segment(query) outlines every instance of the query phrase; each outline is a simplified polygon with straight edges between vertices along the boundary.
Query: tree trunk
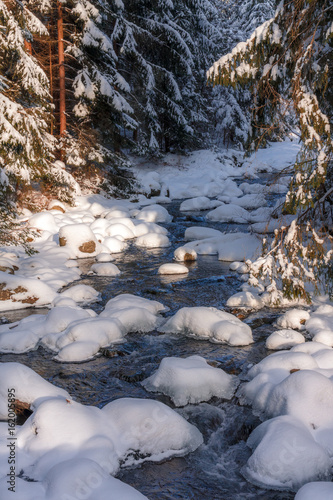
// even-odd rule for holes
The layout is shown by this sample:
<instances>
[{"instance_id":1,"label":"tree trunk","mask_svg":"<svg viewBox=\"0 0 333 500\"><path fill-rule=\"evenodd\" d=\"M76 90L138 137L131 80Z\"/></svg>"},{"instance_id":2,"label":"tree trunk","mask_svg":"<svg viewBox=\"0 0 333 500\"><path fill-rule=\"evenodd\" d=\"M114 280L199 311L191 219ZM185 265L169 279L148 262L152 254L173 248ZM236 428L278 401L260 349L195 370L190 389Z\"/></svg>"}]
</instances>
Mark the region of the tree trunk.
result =
<instances>
[{"instance_id":1,"label":"tree trunk","mask_svg":"<svg viewBox=\"0 0 333 500\"><path fill-rule=\"evenodd\" d=\"M60 124L60 136L64 135L66 131L66 101L65 78L64 53L63 30L63 18L62 5L58 0L57 4L58 8L58 19L57 23L58 31L58 52L59 74L59 110L60 116L59 120Z\"/></svg>"},{"instance_id":2,"label":"tree trunk","mask_svg":"<svg viewBox=\"0 0 333 500\"><path fill-rule=\"evenodd\" d=\"M32 55L32 47L31 42L30 42L25 39L24 40L24 46L25 50L28 54Z\"/></svg>"}]
</instances>

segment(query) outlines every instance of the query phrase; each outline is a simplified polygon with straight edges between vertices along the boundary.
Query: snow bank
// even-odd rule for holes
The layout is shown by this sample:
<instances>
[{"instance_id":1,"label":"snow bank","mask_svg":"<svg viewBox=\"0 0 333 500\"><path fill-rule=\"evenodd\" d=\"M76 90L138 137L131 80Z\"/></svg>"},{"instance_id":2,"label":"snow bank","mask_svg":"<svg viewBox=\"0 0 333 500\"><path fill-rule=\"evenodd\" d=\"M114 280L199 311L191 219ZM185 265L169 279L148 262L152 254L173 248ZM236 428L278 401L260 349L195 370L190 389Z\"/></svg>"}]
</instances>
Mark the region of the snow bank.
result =
<instances>
[{"instance_id":1,"label":"snow bank","mask_svg":"<svg viewBox=\"0 0 333 500\"><path fill-rule=\"evenodd\" d=\"M210 366L205 359L199 356L191 356L185 359L172 357L164 358L161 362L157 371L141 384L149 391L154 392L160 392L170 397L176 406L184 406L189 403L198 403L204 401L208 401L214 396L226 399L231 399L237 387L238 383L237 377L227 374L221 369Z\"/></svg>"},{"instance_id":2,"label":"snow bank","mask_svg":"<svg viewBox=\"0 0 333 500\"><path fill-rule=\"evenodd\" d=\"M176 314L166 321L164 325L157 330L163 333L180 333L192 337L211 340L212 342L225 343L235 346L242 345L247 345L253 342L251 328L236 317L230 314L212 307L186 307L179 310Z\"/></svg>"}]
</instances>

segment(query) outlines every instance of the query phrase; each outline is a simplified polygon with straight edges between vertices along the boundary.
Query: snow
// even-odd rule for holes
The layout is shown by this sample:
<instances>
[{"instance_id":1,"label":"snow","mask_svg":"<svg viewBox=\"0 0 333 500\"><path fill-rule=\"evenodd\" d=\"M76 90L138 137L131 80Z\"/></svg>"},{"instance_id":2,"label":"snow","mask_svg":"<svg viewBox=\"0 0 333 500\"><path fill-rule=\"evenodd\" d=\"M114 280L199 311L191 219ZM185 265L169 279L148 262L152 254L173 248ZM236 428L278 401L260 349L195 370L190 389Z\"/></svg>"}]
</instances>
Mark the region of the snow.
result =
<instances>
[{"instance_id":1,"label":"snow","mask_svg":"<svg viewBox=\"0 0 333 500\"><path fill-rule=\"evenodd\" d=\"M244 474L250 481L265 487L280 489L289 489L296 490L307 482L322 479L329 479L331 472L331 460L324 448L315 441L310 431L295 418L287 416L283 416L265 422L255 429L250 436L247 443L254 451L244 469Z\"/></svg>"},{"instance_id":2,"label":"snow","mask_svg":"<svg viewBox=\"0 0 333 500\"><path fill-rule=\"evenodd\" d=\"M73 224L62 226L59 231L59 240L63 241L63 245L69 253L70 258L80 258L90 256L95 256L98 252L98 246L99 244L94 234L88 225L81 223L79 224ZM91 242L91 246L86 251L84 245Z\"/></svg>"},{"instance_id":3,"label":"snow","mask_svg":"<svg viewBox=\"0 0 333 500\"><path fill-rule=\"evenodd\" d=\"M31 405L35 408L43 401L49 398L71 399L70 395L66 391L51 384L45 380L30 368L22 364L14 362L0 363L0 376L2 383L0 387L0 418L5 420L8 419L8 388L14 387L15 391L15 396L19 401L27 403Z\"/></svg>"},{"instance_id":4,"label":"snow","mask_svg":"<svg viewBox=\"0 0 333 500\"><path fill-rule=\"evenodd\" d=\"M186 228L184 238L186 240L197 240L209 238L214 237L218 237L222 236L222 232L212 228L196 226Z\"/></svg>"},{"instance_id":5,"label":"snow","mask_svg":"<svg viewBox=\"0 0 333 500\"><path fill-rule=\"evenodd\" d=\"M190 271L189 270L185 265L177 264L169 263L171 264L164 264L160 266L158 270L158 274L167 275L172 274L170 275L177 274L186 274Z\"/></svg>"},{"instance_id":6,"label":"snow","mask_svg":"<svg viewBox=\"0 0 333 500\"><path fill-rule=\"evenodd\" d=\"M93 341L77 341L63 347L54 358L55 360L63 362L78 362L87 361L94 358L98 352L100 348L100 343Z\"/></svg>"},{"instance_id":7,"label":"snow","mask_svg":"<svg viewBox=\"0 0 333 500\"><path fill-rule=\"evenodd\" d=\"M193 211L210 210L222 204L222 203L217 200L210 200L209 198L202 196L204 197L198 197L190 199L187 200L181 203L180 207L180 211L182 212Z\"/></svg>"},{"instance_id":8,"label":"snow","mask_svg":"<svg viewBox=\"0 0 333 500\"><path fill-rule=\"evenodd\" d=\"M327 482L323 481L314 481L306 484L299 489L295 497L295 500L314 500L312 499L321 500L333 500L333 483L330 481Z\"/></svg>"},{"instance_id":9,"label":"snow","mask_svg":"<svg viewBox=\"0 0 333 500\"><path fill-rule=\"evenodd\" d=\"M73 299L77 303L84 305L86 305L96 301L99 299L99 293L95 289L88 285L81 284L75 285L61 292L61 297L66 297Z\"/></svg>"},{"instance_id":10,"label":"snow","mask_svg":"<svg viewBox=\"0 0 333 500\"><path fill-rule=\"evenodd\" d=\"M294 330L290 329L283 329L273 332L266 340L266 345L267 349L276 350L284 349L288 349L298 344L305 342L304 336L300 333Z\"/></svg>"},{"instance_id":11,"label":"snow","mask_svg":"<svg viewBox=\"0 0 333 500\"><path fill-rule=\"evenodd\" d=\"M231 203L229 204L224 204L218 207L206 215L206 219L209 221L230 222L240 223L244 224L250 221L250 215L248 211L241 207L237 205Z\"/></svg>"},{"instance_id":12,"label":"snow","mask_svg":"<svg viewBox=\"0 0 333 500\"><path fill-rule=\"evenodd\" d=\"M213 342L224 343L235 346L247 345L253 342L251 328L236 317L230 314L212 307L184 307L162 325L158 330L163 333L170 333L181 334L196 338L209 340Z\"/></svg>"},{"instance_id":13,"label":"snow","mask_svg":"<svg viewBox=\"0 0 333 500\"><path fill-rule=\"evenodd\" d=\"M136 216L137 219L146 222L151 222L156 223L161 222L165 223L166 222L171 222L172 218L169 214L167 210L163 207L159 205L151 205L142 209Z\"/></svg>"},{"instance_id":14,"label":"snow","mask_svg":"<svg viewBox=\"0 0 333 500\"><path fill-rule=\"evenodd\" d=\"M309 311L298 309L291 309L278 318L277 322L277 326L281 328L286 329L286 328L304 330L305 328L305 323L310 317Z\"/></svg>"},{"instance_id":15,"label":"snow","mask_svg":"<svg viewBox=\"0 0 333 500\"><path fill-rule=\"evenodd\" d=\"M186 245L183 246L178 248L177 248L174 253L174 259L177 261L184 262L189 261L193 261L197 260L197 254L194 249L193 249Z\"/></svg>"},{"instance_id":16,"label":"snow","mask_svg":"<svg viewBox=\"0 0 333 500\"><path fill-rule=\"evenodd\" d=\"M97 263L92 265L90 270L100 276L116 276L120 274L121 272L117 266L113 264L108 262L103 262L105 263Z\"/></svg>"},{"instance_id":17,"label":"snow","mask_svg":"<svg viewBox=\"0 0 333 500\"><path fill-rule=\"evenodd\" d=\"M202 436L198 429L170 408L159 401L131 398L124 398L113 401L102 408L102 413L115 427L117 434L123 437L129 453L125 456L125 462L127 466L141 463L147 460L152 461L158 461L175 456L182 456L197 449L203 442ZM135 451L140 451L140 455L136 457Z\"/></svg>"},{"instance_id":18,"label":"snow","mask_svg":"<svg viewBox=\"0 0 333 500\"><path fill-rule=\"evenodd\" d=\"M226 306L232 308L240 308L261 309L263 306L263 302L259 295L252 293L248 291L245 291L234 294L226 301Z\"/></svg>"},{"instance_id":19,"label":"snow","mask_svg":"<svg viewBox=\"0 0 333 500\"><path fill-rule=\"evenodd\" d=\"M170 242L168 237L166 235L154 233L148 233L138 237L135 242L135 245L140 248L145 248L149 249L154 248L164 248L170 246Z\"/></svg>"},{"instance_id":20,"label":"snow","mask_svg":"<svg viewBox=\"0 0 333 500\"><path fill-rule=\"evenodd\" d=\"M157 371L141 383L147 390L153 392L160 392L170 397L176 406L184 406L189 403L198 403L204 401L209 401L213 396L227 399L231 399L237 387L238 383L237 377L229 375L219 368L215 368L209 365L204 358L197 356L191 356L185 359L172 357L164 358L161 362Z\"/></svg>"}]
</instances>

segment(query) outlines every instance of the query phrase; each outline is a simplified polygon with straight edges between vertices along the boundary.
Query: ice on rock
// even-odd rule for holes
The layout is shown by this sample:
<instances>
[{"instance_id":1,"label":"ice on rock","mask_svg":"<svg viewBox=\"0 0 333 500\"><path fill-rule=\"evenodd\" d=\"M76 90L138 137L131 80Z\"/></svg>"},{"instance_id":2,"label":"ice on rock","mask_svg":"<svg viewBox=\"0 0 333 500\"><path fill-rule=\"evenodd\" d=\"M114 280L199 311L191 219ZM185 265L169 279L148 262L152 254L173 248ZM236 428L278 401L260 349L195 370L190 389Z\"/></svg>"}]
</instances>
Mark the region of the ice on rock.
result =
<instances>
[{"instance_id":1,"label":"ice on rock","mask_svg":"<svg viewBox=\"0 0 333 500\"><path fill-rule=\"evenodd\" d=\"M176 249L174 252L174 258L176 261L183 262L189 262L197 260L197 255L196 251L188 246L185 245Z\"/></svg>"},{"instance_id":2,"label":"ice on rock","mask_svg":"<svg viewBox=\"0 0 333 500\"><path fill-rule=\"evenodd\" d=\"M205 359L199 356L191 356L187 358L166 357L162 360L158 369L154 374L141 383L148 391L155 392L160 392L170 397L176 406L184 406L189 403L198 403L204 401L209 401L213 396L227 399L231 399L237 387L238 383L237 377L225 373L222 369L213 367L208 364Z\"/></svg>"},{"instance_id":3,"label":"ice on rock","mask_svg":"<svg viewBox=\"0 0 333 500\"><path fill-rule=\"evenodd\" d=\"M223 203L217 200L211 200L207 197L203 196L200 197L192 198L185 201L181 203L179 210L182 212L192 211L211 210L222 204Z\"/></svg>"},{"instance_id":4,"label":"ice on rock","mask_svg":"<svg viewBox=\"0 0 333 500\"><path fill-rule=\"evenodd\" d=\"M20 401L25 403L32 404L36 407L44 400L48 398L61 398L71 400L70 396L65 390L52 385L28 367L22 364L14 362L0 363L0 378L1 382L0 389L0 419L8 419L8 388L15 388L15 398Z\"/></svg>"},{"instance_id":5,"label":"ice on rock","mask_svg":"<svg viewBox=\"0 0 333 500\"><path fill-rule=\"evenodd\" d=\"M305 322L310 319L310 314L308 311L300 309L291 309L278 318L277 322L277 326L284 329L294 329L305 330Z\"/></svg>"},{"instance_id":6,"label":"ice on rock","mask_svg":"<svg viewBox=\"0 0 333 500\"><path fill-rule=\"evenodd\" d=\"M306 484L301 487L298 491L296 495L294 500L333 500L333 482L329 481L314 481Z\"/></svg>"},{"instance_id":7,"label":"ice on rock","mask_svg":"<svg viewBox=\"0 0 333 500\"><path fill-rule=\"evenodd\" d=\"M184 240L197 240L209 238L214 237L221 237L224 233L215 229L211 228L204 227L198 226L193 226L195 227L190 227L185 230Z\"/></svg>"},{"instance_id":8,"label":"ice on rock","mask_svg":"<svg viewBox=\"0 0 333 500\"><path fill-rule=\"evenodd\" d=\"M283 330L278 330L272 333L266 340L266 345L267 349L276 350L289 349L295 345L300 344L305 342L305 339L303 335L297 331L290 329L281 329Z\"/></svg>"},{"instance_id":9,"label":"ice on rock","mask_svg":"<svg viewBox=\"0 0 333 500\"><path fill-rule=\"evenodd\" d=\"M148 233L138 237L135 242L135 245L141 248L162 248L170 246L170 242L168 237L166 235L154 233Z\"/></svg>"},{"instance_id":10,"label":"ice on rock","mask_svg":"<svg viewBox=\"0 0 333 500\"><path fill-rule=\"evenodd\" d=\"M164 223L172 222L172 218L168 212L165 208L159 205L151 205L144 208L136 215L136 219L146 222L150 222L157 223L161 222Z\"/></svg>"},{"instance_id":11,"label":"ice on rock","mask_svg":"<svg viewBox=\"0 0 333 500\"><path fill-rule=\"evenodd\" d=\"M81 362L90 360L94 358L98 352L100 348L100 344L98 342L92 341L77 341L67 345L60 349L59 353L54 357L55 360L63 362Z\"/></svg>"},{"instance_id":12,"label":"ice on rock","mask_svg":"<svg viewBox=\"0 0 333 500\"><path fill-rule=\"evenodd\" d=\"M88 285L81 284L79 285L75 285L62 292L60 295L63 297L68 297L72 299L77 303L84 304L89 304L98 300L99 300L99 293L95 289Z\"/></svg>"},{"instance_id":13,"label":"ice on rock","mask_svg":"<svg viewBox=\"0 0 333 500\"><path fill-rule=\"evenodd\" d=\"M212 307L186 307L181 309L173 316L164 323L158 330L163 333L180 333L192 337L196 337L202 339L207 339L219 343L226 343L230 345L247 345L253 342L251 328L236 317L228 313Z\"/></svg>"},{"instance_id":14,"label":"ice on rock","mask_svg":"<svg viewBox=\"0 0 333 500\"><path fill-rule=\"evenodd\" d=\"M132 487L109 475L104 468L94 461L86 458L77 458L75 459L67 460L53 467L47 474L43 482L46 487L46 496L45 500L75 499L94 500L148 500L147 498Z\"/></svg>"},{"instance_id":15,"label":"ice on rock","mask_svg":"<svg viewBox=\"0 0 333 500\"><path fill-rule=\"evenodd\" d=\"M283 416L265 422L254 430L247 441L248 446L255 450L243 470L246 478L258 485L275 489L289 489L296 490L309 481L324 479L329 479L331 475L331 460L325 449L316 442L310 432L298 419L287 416Z\"/></svg>"},{"instance_id":16,"label":"ice on rock","mask_svg":"<svg viewBox=\"0 0 333 500\"><path fill-rule=\"evenodd\" d=\"M228 300L226 304L227 307L259 309L261 309L264 305L263 301L259 295L248 291L244 291L235 294L231 296Z\"/></svg>"},{"instance_id":17,"label":"ice on rock","mask_svg":"<svg viewBox=\"0 0 333 500\"><path fill-rule=\"evenodd\" d=\"M171 263L167 263L160 266L158 270L158 274L166 275L183 274L188 274L189 270L185 265Z\"/></svg>"},{"instance_id":18,"label":"ice on rock","mask_svg":"<svg viewBox=\"0 0 333 500\"><path fill-rule=\"evenodd\" d=\"M241 223L245 223L249 222L250 218L250 213L245 209L237 205L233 204L223 204L207 214L206 219L210 221L227 222Z\"/></svg>"},{"instance_id":19,"label":"ice on rock","mask_svg":"<svg viewBox=\"0 0 333 500\"><path fill-rule=\"evenodd\" d=\"M120 253L124 251L128 246L128 244L117 237L111 236L104 238L103 242L103 247L107 248L111 253Z\"/></svg>"},{"instance_id":20,"label":"ice on rock","mask_svg":"<svg viewBox=\"0 0 333 500\"><path fill-rule=\"evenodd\" d=\"M95 256L98 252L99 244L92 230L87 224L80 223L78 224L70 224L61 227L59 231L59 238L60 246L64 246L69 253L70 258L84 258L88 256Z\"/></svg>"},{"instance_id":21,"label":"ice on rock","mask_svg":"<svg viewBox=\"0 0 333 500\"><path fill-rule=\"evenodd\" d=\"M200 431L173 410L159 401L131 398L122 398L108 404L101 410L108 420L112 422L117 431L118 435L122 436L126 443L128 451L125 460L126 465L131 465L141 463L147 460L152 461L160 461L175 456L182 456L197 449L204 442ZM136 452L140 453L139 457Z\"/></svg>"},{"instance_id":22,"label":"ice on rock","mask_svg":"<svg viewBox=\"0 0 333 500\"><path fill-rule=\"evenodd\" d=\"M91 271L99 276L116 276L120 274L121 272L117 266L111 263L107 262L105 263L96 263L91 266Z\"/></svg>"}]
</instances>

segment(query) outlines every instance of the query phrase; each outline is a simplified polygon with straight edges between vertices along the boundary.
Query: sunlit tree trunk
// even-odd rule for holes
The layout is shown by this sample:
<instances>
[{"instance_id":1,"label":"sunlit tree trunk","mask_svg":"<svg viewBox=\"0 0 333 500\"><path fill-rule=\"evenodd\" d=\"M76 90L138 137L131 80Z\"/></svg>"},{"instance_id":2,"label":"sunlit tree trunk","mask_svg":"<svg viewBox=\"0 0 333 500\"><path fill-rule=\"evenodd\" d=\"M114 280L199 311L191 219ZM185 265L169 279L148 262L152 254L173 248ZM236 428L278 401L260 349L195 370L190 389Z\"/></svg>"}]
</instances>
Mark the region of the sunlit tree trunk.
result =
<instances>
[{"instance_id":1,"label":"sunlit tree trunk","mask_svg":"<svg viewBox=\"0 0 333 500\"><path fill-rule=\"evenodd\" d=\"M62 4L58 0L57 4L58 10L58 19L57 23L58 31L58 53L59 75L59 111L60 115L59 119L60 127L60 136L64 135L66 131L66 100L65 77L64 50L63 31L63 19Z\"/></svg>"}]
</instances>

